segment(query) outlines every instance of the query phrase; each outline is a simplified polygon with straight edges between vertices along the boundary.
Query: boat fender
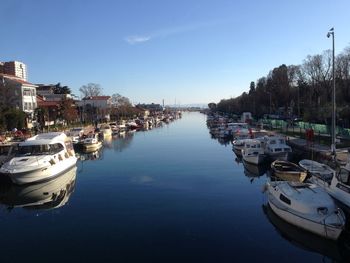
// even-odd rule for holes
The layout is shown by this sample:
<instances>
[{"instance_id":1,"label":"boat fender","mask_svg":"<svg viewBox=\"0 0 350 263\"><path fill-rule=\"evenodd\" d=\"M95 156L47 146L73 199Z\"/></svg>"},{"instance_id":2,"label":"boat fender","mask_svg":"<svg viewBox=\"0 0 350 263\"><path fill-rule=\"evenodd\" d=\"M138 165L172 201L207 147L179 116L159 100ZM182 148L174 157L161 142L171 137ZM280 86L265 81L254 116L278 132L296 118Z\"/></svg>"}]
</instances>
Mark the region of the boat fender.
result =
<instances>
[{"instance_id":1,"label":"boat fender","mask_svg":"<svg viewBox=\"0 0 350 263\"><path fill-rule=\"evenodd\" d=\"M49 161L51 165L54 165L56 163L54 159L50 159L50 161Z\"/></svg>"}]
</instances>

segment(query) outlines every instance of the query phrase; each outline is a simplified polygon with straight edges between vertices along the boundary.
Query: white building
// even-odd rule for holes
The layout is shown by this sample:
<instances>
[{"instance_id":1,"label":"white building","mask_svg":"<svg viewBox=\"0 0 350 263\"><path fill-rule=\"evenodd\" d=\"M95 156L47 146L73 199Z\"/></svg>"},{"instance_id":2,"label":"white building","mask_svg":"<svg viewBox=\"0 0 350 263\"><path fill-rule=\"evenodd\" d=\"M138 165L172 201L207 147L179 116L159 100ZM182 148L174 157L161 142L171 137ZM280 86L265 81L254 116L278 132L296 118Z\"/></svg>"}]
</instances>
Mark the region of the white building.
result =
<instances>
[{"instance_id":1,"label":"white building","mask_svg":"<svg viewBox=\"0 0 350 263\"><path fill-rule=\"evenodd\" d=\"M34 111L37 106L36 91L36 85L30 83L20 78L10 75L4 74L0 74L0 101L3 103L1 104L16 108L21 110L27 114L27 122L31 127L31 122L33 117Z\"/></svg>"},{"instance_id":2,"label":"white building","mask_svg":"<svg viewBox=\"0 0 350 263\"><path fill-rule=\"evenodd\" d=\"M87 114L95 120L110 119L110 111L112 104L112 100L110 96L89 96L91 97L86 97L81 100L76 102L76 105L80 107L86 116L86 114Z\"/></svg>"}]
</instances>

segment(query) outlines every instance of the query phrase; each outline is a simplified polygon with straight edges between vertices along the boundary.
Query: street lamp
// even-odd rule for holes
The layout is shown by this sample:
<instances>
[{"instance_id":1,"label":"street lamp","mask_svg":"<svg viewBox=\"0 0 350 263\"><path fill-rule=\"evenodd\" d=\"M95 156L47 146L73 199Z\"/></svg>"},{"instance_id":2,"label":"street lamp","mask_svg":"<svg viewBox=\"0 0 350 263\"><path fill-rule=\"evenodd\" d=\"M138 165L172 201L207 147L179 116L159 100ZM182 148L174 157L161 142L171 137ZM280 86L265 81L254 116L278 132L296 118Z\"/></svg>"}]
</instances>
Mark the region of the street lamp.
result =
<instances>
[{"instance_id":1,"label":"street lamp","mask_svg":"<svg viewBox=\"0 0 350 263\"><path fill-rule=\"evenodd\" d=\"M335 140L336 136L336 125L335 127L336 119L336 102L335 95L336 97L335 90L335 55L334 36L334 28L331 28L327 34L327 38L330 38L328 37L332 36L332 46L333 50L332 55L332 67L333 83L332 102L332 137L331 152L333 156L334 157L335 157L336 151L336 144Z\"/></svg>"}]
</instances>

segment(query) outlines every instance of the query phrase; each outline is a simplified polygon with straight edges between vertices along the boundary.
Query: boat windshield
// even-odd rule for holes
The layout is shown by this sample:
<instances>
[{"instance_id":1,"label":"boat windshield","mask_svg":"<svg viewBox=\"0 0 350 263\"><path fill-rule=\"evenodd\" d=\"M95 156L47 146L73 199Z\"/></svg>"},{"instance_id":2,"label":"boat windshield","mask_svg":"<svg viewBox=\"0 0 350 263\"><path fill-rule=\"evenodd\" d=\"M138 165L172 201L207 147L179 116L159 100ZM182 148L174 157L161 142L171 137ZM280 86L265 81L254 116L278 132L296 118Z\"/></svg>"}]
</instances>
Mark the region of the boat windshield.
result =
<instances>
[{"instance_id":1,"label":"boat windshield","mask_svg":"<svg viewBox=\"0 0 350 263\"><path fill-rule=\"evenodd\" d=\"M60 144L58 143L54 144L49 144L31 145L27 145L19 146L16 155L17 157L28 156L48 155L51 155L57 153L65 148Z\"/></svg>"}]
</instances>

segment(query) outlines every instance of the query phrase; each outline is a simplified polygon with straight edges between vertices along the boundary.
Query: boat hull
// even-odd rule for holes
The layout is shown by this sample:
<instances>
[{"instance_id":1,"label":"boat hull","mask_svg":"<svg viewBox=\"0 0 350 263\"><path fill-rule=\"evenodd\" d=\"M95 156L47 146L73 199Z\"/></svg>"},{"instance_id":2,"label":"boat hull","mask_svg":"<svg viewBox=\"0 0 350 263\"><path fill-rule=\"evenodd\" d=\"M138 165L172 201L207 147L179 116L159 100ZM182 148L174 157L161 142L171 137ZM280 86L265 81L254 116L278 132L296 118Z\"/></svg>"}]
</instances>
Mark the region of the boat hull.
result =
<instances>
[{"instance_id":1,"label":"boat hull","mask_svg":"<svg viewBox=\"0 0 350 263\"><path fill-rule=\"evenodd\" d=\"M244 161L249 163L258 165L259 164L263 163L265 159L265 155L248 156L244 155L243 154L243 159Z\"/></svg>"},{"instance_id":2,"label":"boat hull","mask_svg":"<svg viewBox=\"0 0 350 263\"><path fill-rule=\"evenodd\" d=\"M275 190L271 185L268 185L268 203L275 214L277 215L289 223L310 232L328 239L334 240L338 239L344 227L345 223L345 218L344 214L340 210L329 215L320 216L318 219L307 218L307 216L296 212L281 203L273 193ZM344 223L335 226L335 222L338 220ZM275 192L277 194L279 192Z\"/></svg>"},{"instance_id":3,"label":"boat hull","mask_svg":"<svg viewBox=\"0 0 350 263\"><path fill-rule=\"evenodd\" d=\"M76 157L70 157L70 158L50 166L36 168L32 170L28 170L23 172L21 171L17 172L13 171L4 172L3 174L9 177L12 182L19 185L34 183L50 180L64 173L76 165L77 159Z\"/></svg>"}]
</instances>

